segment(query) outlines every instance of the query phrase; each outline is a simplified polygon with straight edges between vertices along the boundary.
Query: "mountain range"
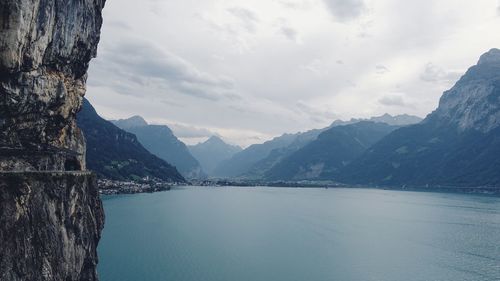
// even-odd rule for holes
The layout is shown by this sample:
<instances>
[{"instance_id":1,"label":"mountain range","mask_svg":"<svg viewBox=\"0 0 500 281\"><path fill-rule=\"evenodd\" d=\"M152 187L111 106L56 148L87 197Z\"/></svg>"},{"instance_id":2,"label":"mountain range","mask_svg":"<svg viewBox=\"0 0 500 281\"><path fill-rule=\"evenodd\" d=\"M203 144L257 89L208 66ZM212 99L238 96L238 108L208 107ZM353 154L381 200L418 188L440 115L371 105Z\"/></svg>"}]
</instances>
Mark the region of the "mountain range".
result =
<instances>
[{"instance_id":1,"label":"mountain range","mask_svg":"<svg viewBox=\"0 0 500 281\"><path fill-rule=\"evenodd\" d=\"M149 125L141 116L134 116L130 118L112 121L115 125L126 131L134 134L142 145L148 150L155 155L169 163L175 166L184 177L190 179L197 179L207 177L197 159L194 158L189 151L186 145L177 138L168 126L164 125Z\"/></svg>"},{"instance_id":2,"label":"mountain range","mask_svg":"<svg viewBox=\"0 0 500 281\"><path fill-rule=\"evenodd\" d=\"M241 151L242 151L241 147L227 144L219 136L213 136L204 142L200 143L196 145L188 146L188 148L192 155L198 160L202 167L205 172L209 175L213 175L214 170L221 162L231 158L232 156Z\"/></svg>"},{"instance_id":3,"label":"mountain range","mask_svg":"<svg viewBox=\"0 0 500 281\"><path fill-rule=\"evenodd\" d=\"M110 122L105 120L99 116L88 100L84 99L82 108L77 117L77 122L85 137L87 145L86 150L86 163L88 168L94 171L101 177L117 180L135 180L149 176L167 181L178 182L184 182L184 179L176 168L152 154L144 148L134 135L119 128Z\"/></svg>"},{"instance_id":4,"label":"mountain range","mask_svg":"<svg viewBox=\"0 0 500 281\"><path fill-rule=\"evenodd\" d=\"M500 92L500 50L492 49L481 57L476 65L470 68L451 89L444 93L437 109L422 120L418 117L407 115L392 116L388 114L368 119L337 120L327 127L294 134L286 134L261 144L254 144L243 150L239 147L226 144L221 138L215 136L202 143L188 147L178 140L167 126L149 124L139 116L112 122L132 134L128 134L98 116L87 101L79 115L79 124L84 131L89 146L87 158L88 166L113 177L125 177L133 159L128 156L118 157L129 146L142 155L140 160L149 159L168 173L170 178L180 179L174 168L167 163L175 165L184 176L190 178L204 178L206 172L213 177L264 180L268 181L329 180L341 183L391 187L412 186L416 187L437 186L470 187L500 185ZM147 172L157 175L158 171L137 160L138 177ZM161 162L143 148L145 148L165 161ZM119 146L115 148L116 144L113 138L118 140Z\"/></svg>"},{"instance_id":5,"label":"mountain range","mask_svg":"<svg viewBox=\"0 0 500 281\"><path fill-rule=\"evenodd\" d=\"M284 162L294 159L298 160L294 154L310 143L317 141L318 136L327 131L336 127L350 125L365 121L375 126L379 123L402 126L418 123L423 120L416 116L404 115L392 116L386 113L385 115L368 119L352 119L348 121L336 120L328 127L321 129L315 129L303 133L291 134L285 134L262 144L256 144L251 146L239 153L235 154L232 158L222 162L215 170L214 175L220 177L255 179L272 179L281 178L285 174L277 171L282 168L273 168L276 167L285 167L289 165ZM329 149L328 144L323 142L325 152Z\"/></svg>"},{"instance_id":6,"label":"mountain range","mask_svg":"<svg viewBox=\"0 0 500 281\"><path fill-rule=\"evenodd\" d=\"M310 142L284 158L265 173L264 179L272 180L293 180L316 179L328 179L359 156L367 149L398 127L386 124L381 122L377 123L368 121L361 121L350 125L336 126L326 130L319 135L316 140Z\"/></svg>"},{"instance_id":7,"label":"mountain range","mask_svg":"<svg viewBox=\"0 0 500 281\"><path fill-rule=\"evenodd\" d=\"M396 130L377 143L358 159L339 173L338 180L348 183L393 186L452 186L463 187L496 186L500 184L500 50L493 49L480 57L478 64L470 68L451 89L444 93L437 109L419 124Z\"/></svg>"}]
</instances>

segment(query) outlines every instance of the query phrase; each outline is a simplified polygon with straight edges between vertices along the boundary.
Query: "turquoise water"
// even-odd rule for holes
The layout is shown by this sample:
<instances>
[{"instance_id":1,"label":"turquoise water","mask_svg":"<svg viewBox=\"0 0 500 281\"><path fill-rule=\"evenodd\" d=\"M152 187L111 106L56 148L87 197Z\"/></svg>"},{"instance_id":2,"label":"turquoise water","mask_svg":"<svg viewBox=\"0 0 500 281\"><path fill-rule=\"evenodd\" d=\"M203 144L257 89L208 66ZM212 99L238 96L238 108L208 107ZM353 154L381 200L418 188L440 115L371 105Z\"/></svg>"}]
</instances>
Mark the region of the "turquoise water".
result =
<instances>
[{"instance_id":1,"label":"turquoise water","mask_svg":"<svg viewBox=\"0 0 500 281\"><path fill-rule=\"evenodd\" d=\"M332 281L420 281L500 280L500 198L482 196L356 189L232 188L199 188L194 187L159 193L109 197L104 198L106 224L99 249L99 272L102 281L167 281Z\"/></svg>"}]
</instances>

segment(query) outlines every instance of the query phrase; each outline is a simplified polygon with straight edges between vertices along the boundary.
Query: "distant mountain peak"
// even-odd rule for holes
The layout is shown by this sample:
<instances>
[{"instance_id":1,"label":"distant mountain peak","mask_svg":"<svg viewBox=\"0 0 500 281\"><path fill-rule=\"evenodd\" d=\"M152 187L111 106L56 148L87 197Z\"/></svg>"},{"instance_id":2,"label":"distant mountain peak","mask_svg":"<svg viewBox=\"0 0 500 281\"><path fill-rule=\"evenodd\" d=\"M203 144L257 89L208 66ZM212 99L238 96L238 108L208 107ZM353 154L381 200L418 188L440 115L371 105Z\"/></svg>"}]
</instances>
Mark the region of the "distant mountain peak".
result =
<instances>
[{"instance_id":1,"label":"distant mountain peak","mask_svg":"<svg viewBox=\"0 0 500 281\"><path fill-rule=\"evenodd\" d=\"M227 144L220 136L214 135L204 142L188 147L191 153L199 162L203 168L205 172L211 175L217 165L223 161L230 159L234 155L242 150L241 147L233 145Z\"/></svg>"},{"instance_id":2,"label":"distant mountain peak","mask_svg":"<svg viewBox=\"0 0 500 281\"><path fill-rule=\"evenodd\" d=\"M148 124L143 117L142 117L138 115L135 115L131 117L126 119L122 119L114 121L110 121L119 127L123 129L126 129L136 127L141 127L148 126Z\"/></svg>"},{"instance_id":3,"label":"distant mountain peak","mask_svg":"<svg viewBox=\"0 0 500 281\"><path fill-rule=\"evenodd\" d=\"M217 143L222 144L220 143L227 144L218 136L214 135L213 134L210 138L205 141L205 143Z\"/></svg>"},{"instance_id":4,"label":"distant mountain peak","mask_svg":"<svg viewBox=\"0 0 500 281\"><path fill-rule=\"evenodd\" d=\"M393 115L386 113L384 115L372 117L368 119L358 118L360 119L353 118L348 121L336 120L332 123L330 127L342 126L357 123L363 121L370 121L378 123L385 123L389 125L398 126L405 126L420 123L423 119L417 116L410 115L406 114L398 115L393 116Z\"/></svg>"},{"instance_id":5,"label":"distant mountain peak","mask_svg":"<svg viewBox=\"0 0 500 281\"><path fill-rule=\"evenodd\" d=\"M427 118L432 120L439 119L441 124L457 126L462 131L472 129L484 132L488 132L500 126L500 49L492 49L481 56L477 65L471 67L450 90L446 91L441 98L438 109Z\"/></svg>"},{"instance_id":6,"label":"distant mountain peak","mask_svg":"<svg viewBox=\"0 0 500 281\"><path fill-rule=\"evenodd\" d=\"M494 48L489 51L481 56L479 60L478 65L486 64L490 64L491 63L496 64L500 63L500 49Z\"/></svg>"},{"instance_id":7,"label":"distant mountain peak","mask_svg":"<svg viewBox=\"0 0 500 281\"><path fill-rule=\"evenodd\" d=\"M386 113L381 116L375 117L370 118L369 121L377 122L381 123L385 123L389 125L398 126L404 126L416 124L421 122L423 119L419 117L406 114L398 115L393 116L387 113Z\"/></svg>"}]
</instances>

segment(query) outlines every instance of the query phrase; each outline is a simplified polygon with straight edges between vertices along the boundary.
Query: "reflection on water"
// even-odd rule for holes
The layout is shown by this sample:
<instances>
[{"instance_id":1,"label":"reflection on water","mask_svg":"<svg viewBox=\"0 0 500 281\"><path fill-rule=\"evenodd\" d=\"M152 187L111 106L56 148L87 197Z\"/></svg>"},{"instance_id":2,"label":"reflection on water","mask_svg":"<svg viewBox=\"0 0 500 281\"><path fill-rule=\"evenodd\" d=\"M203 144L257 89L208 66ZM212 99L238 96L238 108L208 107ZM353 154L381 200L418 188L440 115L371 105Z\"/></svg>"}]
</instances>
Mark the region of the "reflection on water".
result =
<instances>
[{"instance_id":1,"label":"reflection on water","mask_svg":"<svg viewBox=\"0 0 500 281\"><path fill-rule=\"evenodd\" d=\"M482 196L355 189L220 188L199 188L193 187L162 193L112 197L105 197L106 225L99 250L100 260L99 271L102 281L150 280L201 281L294 281L339 280L343 281L378 280L384 281L475 280L500 280L500 198Z\"/></svg>"}]
</instances>

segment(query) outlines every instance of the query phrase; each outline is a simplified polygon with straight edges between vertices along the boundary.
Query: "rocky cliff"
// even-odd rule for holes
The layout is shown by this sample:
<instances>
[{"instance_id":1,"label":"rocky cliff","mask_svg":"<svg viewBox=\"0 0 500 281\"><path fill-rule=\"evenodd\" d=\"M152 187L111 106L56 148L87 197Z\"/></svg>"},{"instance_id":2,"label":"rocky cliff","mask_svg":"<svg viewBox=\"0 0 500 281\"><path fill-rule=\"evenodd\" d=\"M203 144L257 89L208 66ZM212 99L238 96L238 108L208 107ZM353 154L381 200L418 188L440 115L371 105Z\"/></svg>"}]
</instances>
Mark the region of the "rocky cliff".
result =
<instances>
[{"instance_id":1,"label":"rocky cliff","mask_svg":"<svg viewBox=\"0 0 500 281\"><path fill-rule=\"evenodd\" d=\"M0 140L2 170L85 170L84 156L84 142L83 137L76 125L75 116L81 105L81 101L85 91L86 74L90 59L95 56L102 21L101 12L105 0L1 0L0 7Z\"/></svg>"},{"instance_id":2,"label":"rocky cliff","mask_svg":"<svg viewBox=\"0 0 500 281\"><path fill-rule=\"evenodd\" d=\"M97 280L96 268L97 260L96 249L103 223L103 213L94 176L85 171L85 141L75 121L85 91L86 77L89 61L95 56L102 22L101 12L104 6L104 0L1 0L0 5L0 251L0 280Z\"/></svg>"},{"instance_id":3,"label":"rocky cliff","mask_svg":"<svg viewBox=\"0 0 500 281\"><path fill-rule=\"evenodd\" d=\"M0 280L10 281L25 280L75 280L88 281L97 280L96 270L97 260L96 250L103 224L102 216L103 212L95 182L95 176L88 172L42 173L35 172L23 173L0 173L0 180L0 254Z\"/></svg>"},{"instance_id":4,"label":"rocky cliff","mask_svg":"<svg viewBox=\"0 0 500 281\"><path fill-rule=\"evenodd\" d=\"M452 88L443 94L438 108L419 124L398 129L367 150L365 154L341 171L340 178L342 182L397 187L404 186L408 187L493 188L497 193L500 185L500 50L493 49L481 56L477 65L471 67Z\"/></svg>"}]
</instances>

